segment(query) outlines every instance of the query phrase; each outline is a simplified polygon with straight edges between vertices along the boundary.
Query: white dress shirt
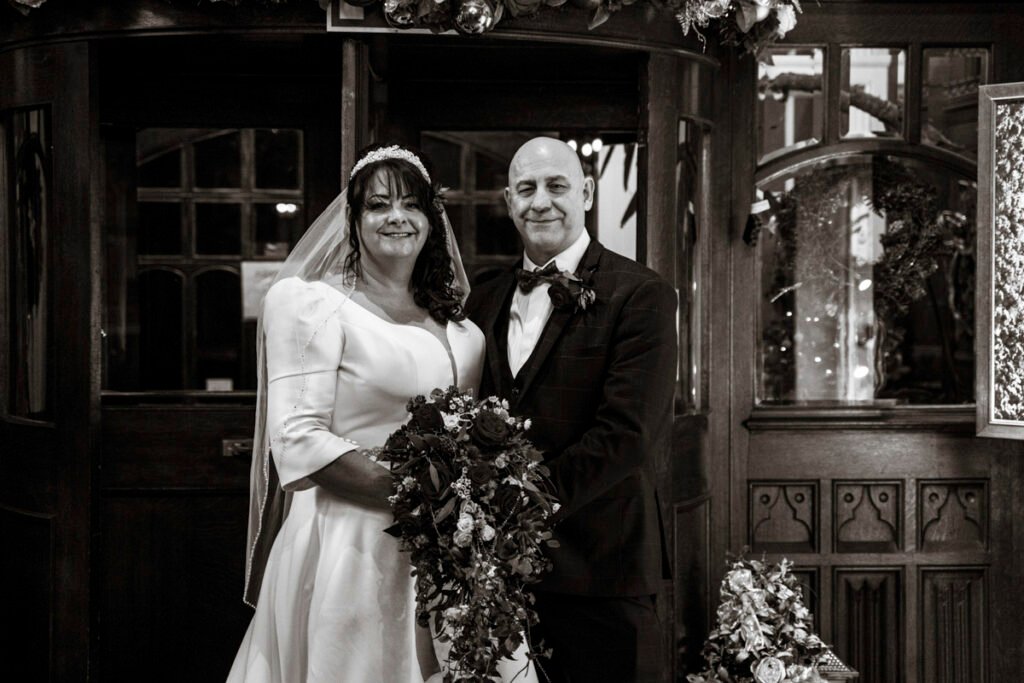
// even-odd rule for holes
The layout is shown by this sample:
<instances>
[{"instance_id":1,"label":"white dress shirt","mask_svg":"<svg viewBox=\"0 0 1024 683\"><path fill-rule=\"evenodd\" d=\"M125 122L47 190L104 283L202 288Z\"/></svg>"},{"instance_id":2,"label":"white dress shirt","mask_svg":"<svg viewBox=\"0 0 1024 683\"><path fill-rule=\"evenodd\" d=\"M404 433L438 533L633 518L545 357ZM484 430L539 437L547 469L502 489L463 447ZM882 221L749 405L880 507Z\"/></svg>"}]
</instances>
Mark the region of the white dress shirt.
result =
<instances>
[{"instance_id":1,"label":"white dress shirt","mask_svg":"<svg viewBox=\"0 0 1024 683\"><path fill-rule=\"evenodd\" d=\"M517 375L532 353L553 310L553 305L548 295L549 283L541 282L527 294L517 287L510 308L508 334L508 361L513 377ZM585 229L574 243L546 263L539 266L533 263L524 251L523 260L523 269L531 271L554 261L560 271L575 273L591 240Z\"/></svg>"}]
</instances>

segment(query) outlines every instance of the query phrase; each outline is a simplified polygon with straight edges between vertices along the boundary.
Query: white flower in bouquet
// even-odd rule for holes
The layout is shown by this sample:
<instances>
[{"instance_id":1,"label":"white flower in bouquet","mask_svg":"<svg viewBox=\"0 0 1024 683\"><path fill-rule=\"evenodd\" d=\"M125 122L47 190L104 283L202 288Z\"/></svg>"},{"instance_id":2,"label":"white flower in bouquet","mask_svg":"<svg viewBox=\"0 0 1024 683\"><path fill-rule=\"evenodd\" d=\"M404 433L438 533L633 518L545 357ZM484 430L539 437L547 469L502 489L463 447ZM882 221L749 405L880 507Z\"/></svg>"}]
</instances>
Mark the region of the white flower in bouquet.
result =
<instances>
[{"instance_id":1,"label":"white flower in bouquet","mask_svg":"<svg viewBox=\"0 0 1024 683\"><path fill-rule=\"evenodd\" d=\"M776 8L776 16L778 23L776 33L779 38L784 38L786 34L796 26L797 21L795 7L788 5L782 5Z\"/></svg>"},{"instance_id":2,"label":"white flower in bouquet","mask_svg":"<svg viewBox=\"0 0 1024 683\"><path fill-rule=\"evenodd\" d=\"M461 416L457 414L443 413L442 415L445 427L448 431L457 432L461 426Z\"/></svg>"},{"instance_id":3,"label":"white flower in bouquet","mask_svg":"<svg viewBox=\"0 0 1024 683\"><path fill-rule=\"evenodd\" d=\"M475 521L471 515L467 514L461 514L456 525L459 532L466 533L471 532L475 525Z\"/></svg>"},{"instance_id":4,"label":"white flower in bouquet","mask_svg":"<svg viewBox=\"0 0 1024 683\"><path fill-rule=\"evenodd\" d=\"M462 548L466 548L472 545L472 534L467 532L456 532L453 536L453 540L456 546Z\"/></svg>"}]
</instances>

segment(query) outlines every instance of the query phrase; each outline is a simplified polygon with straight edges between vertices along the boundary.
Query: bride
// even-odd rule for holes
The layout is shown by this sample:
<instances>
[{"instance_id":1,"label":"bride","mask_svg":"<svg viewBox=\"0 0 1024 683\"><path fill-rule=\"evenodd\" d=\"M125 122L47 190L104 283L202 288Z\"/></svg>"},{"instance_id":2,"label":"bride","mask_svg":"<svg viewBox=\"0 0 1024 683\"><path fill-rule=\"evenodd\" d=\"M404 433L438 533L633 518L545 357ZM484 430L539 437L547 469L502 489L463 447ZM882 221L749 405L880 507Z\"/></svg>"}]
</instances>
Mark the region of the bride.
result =
<instances>
[{"instance_id":1,"label":"bride","mask_svg":"<svg viewBox=\"0 0 1024 683\"><path fill-rule=\"evenodd\" d=\"M446 648L416 625L414 585L407 556L399 551L398 540L382 531L393 522L386 498L391 494L390 474L371 455L407 417L405 406L410 397L454 384L475 392L481 376L484 342L482 332L461 313L469 287L452 232L422 159L403 147L372 148L356 162L347 188L312 225L288 258L266 296L258 328L259 386L254 448L245 601L257 609L229 673L228 682L432 683L442 680ZM522 648L514 661L504 660L500 667L502 682L537 683Z\"/></svg>"}]
</instances>

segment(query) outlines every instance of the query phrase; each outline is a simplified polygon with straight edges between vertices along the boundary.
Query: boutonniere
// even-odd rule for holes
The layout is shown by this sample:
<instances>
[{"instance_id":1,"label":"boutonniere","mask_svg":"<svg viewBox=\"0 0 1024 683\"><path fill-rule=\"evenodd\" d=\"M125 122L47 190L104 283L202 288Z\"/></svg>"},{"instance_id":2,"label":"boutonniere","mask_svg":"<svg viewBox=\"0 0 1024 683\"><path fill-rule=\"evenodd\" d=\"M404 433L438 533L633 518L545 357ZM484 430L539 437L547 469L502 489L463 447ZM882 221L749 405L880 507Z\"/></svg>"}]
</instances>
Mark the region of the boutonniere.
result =
<instances>
[{"instance_id":1,"label":"boutonniere","mask_svg":"<svg viewBox=\"0 0 1024 683\"><path fill-rule=\"evenodd\" d=\"M548 293L554 307L561 310L573 307L575 311L585 311L596 299L595 290L574 274L567 271L561 271L551 277L551 282Z\"/></svg>"}]
</instances>

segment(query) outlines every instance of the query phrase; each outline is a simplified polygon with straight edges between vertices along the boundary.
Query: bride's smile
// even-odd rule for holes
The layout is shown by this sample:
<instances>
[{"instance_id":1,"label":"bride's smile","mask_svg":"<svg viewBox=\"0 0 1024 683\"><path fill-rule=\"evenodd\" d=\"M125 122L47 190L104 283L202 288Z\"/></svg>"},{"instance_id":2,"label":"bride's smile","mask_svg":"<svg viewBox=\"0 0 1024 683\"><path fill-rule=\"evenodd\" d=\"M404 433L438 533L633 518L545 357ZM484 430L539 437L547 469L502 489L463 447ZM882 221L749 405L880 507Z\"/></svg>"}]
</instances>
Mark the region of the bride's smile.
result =
<instances>
[{"instance_id":1,"label":"bride's smile","mask_svg":"<svg viewBox=\"0 0 1024 683\"><path fill-rule=\"evenodd\" d=\"M371 261L416 259L423 247L429 228L429 222L417 197L395 179L379 171L369 183L367 196L359 220L359 238L364 250Z\"/></svg>"}]
</instances>

